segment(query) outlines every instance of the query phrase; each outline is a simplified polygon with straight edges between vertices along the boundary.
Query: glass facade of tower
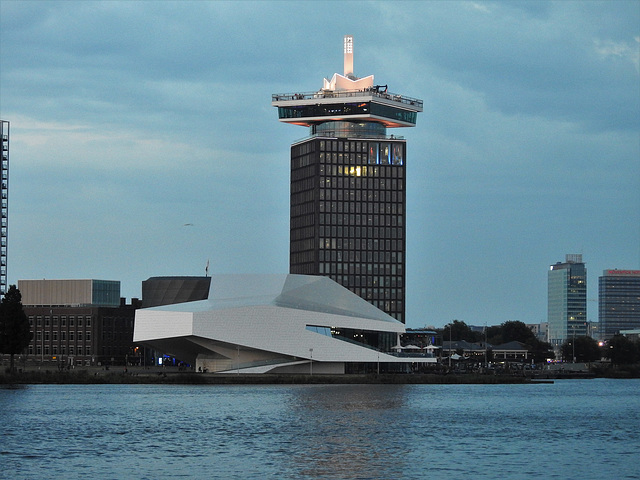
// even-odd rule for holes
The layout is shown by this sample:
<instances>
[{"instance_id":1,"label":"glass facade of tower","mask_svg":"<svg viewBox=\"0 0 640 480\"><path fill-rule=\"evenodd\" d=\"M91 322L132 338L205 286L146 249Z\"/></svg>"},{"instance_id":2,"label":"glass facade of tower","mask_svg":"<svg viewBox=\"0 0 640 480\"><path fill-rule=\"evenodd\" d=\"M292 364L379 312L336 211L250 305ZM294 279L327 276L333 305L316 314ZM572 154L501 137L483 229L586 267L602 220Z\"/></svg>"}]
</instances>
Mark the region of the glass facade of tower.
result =
<instances>
[{"instance_id":1,"label":"glass facade of tower","mask_svg":"<svg viewBox=\"0 0 640 480\"><path fill-rule=\"evenodd\" d=\"M607 341L621 330L634 329L640 329L640 270L605 270L603 276L599 277L599 327L601 338Z\"/></svg>"},{"instance_id":2,"label":"glass facade of tower","mask_svg":"<svg viewBox=\"0 0 640 480\"><path fill-rule=\"evenodd\" d=\"M291 186L290 273L326 275L400 321L404 322L405 298L405 141L381 135L376 137L332 138L315 135L291 147Z\"/></svg>"},{"instance_id":3,"label":"glass facade of tower","mask_svg":"<svg viewBox=\"0 0 640 480\"><path fill-rule=\"evenodd\" d=\"M348 35L344 37L344 75L334 74L330 79L324 78L322 89L304 93L278 93L272 95L272 106L278 107L278 121L309 128L309 136L291 145L290 260L290 273L327 276L399 321L405 323L405 241L406 143L403 137L387 134L387 128L415 127L418 113L423 111L423 100L390 92L386 85L374 85L374 75L358 78L353 74L353 37ZM396 338L377 338L377 348L389 349L395 344Z\"/></svg>"},{"instance_id":4,"label":"glass facade of tower","mask_svg":"<svg viewBox=\"0 0 640 480\"><path fill-rule=\"evenodd\" d=\"M570 338L587 335L588 331L587 314L587 288L586 267L582 262L581 255L568 255L565 263L558 263L551 266L548 275L548 309L549 341L554 347L558 347Z\"/></svg>"}]
</instances>

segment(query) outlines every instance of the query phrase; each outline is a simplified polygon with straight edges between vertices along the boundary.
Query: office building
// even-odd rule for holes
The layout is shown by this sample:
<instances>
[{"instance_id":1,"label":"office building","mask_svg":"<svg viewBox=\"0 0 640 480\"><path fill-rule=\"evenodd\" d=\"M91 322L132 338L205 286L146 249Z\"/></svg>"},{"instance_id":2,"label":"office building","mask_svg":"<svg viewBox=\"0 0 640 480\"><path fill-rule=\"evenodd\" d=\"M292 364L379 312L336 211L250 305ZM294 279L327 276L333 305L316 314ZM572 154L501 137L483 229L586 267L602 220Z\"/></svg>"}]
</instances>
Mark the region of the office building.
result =
<instances>
[{"instance_id":1,"label":"office building","mask_svg":"<svg viewBox=\"0 0 640 480\"><path fill-rule=\"evenodd\" d=\"M613 269L604 271L603 275L599 277L599 294L599 330L601 339L606 340L623 331L636 329L640 328L640 270L622 270Z\"/></svg>"},{"instance_id":2,"label":"office building","mask_svg":"<svg viewBox=\"0 0 640 480\"><path fill-rule=\"evenodd\" d=\"M421 100L389 92L387 85L375 85L373 75L358 79L353 72L353 36L344 36L344 75L334 74L331 79L325 79L321 89L307 93L273 94L272 100L281 122L309 128L309 136L291 145L290 254L290 273L327 276L398 320L405 323L406 170L407 146L404 138L388 133L387 129L415 126L418 112L422 112L423 104Z\"/></svg>"},{"instance_id":3,"label":"office building","mask_svg":"<svg viewBox=\"0 0 640 480\"><path fill-rule=\"evenodd\" d=\"M548 331L549 343L557 350L566 340L580 336L586 336L588 332L587 315L587 274L586 267L582 260L582 254L566 255L565 263L559 262L550 266L548 274Z\"/></svg>"},{"instance_id":4,"label":"office building","mask_svg":"<svg viewBox=\"0 0 640 480\"><path fill-rule=\"evenodd\" d=\"M18 288L22 295L22 303L30 325L33 338L23 359L54 368L97 365L122 365L139 362L142 354L133 344L133 325L136 309L140 307L140 301L134 298L128 306L120 295L120 281L82 279L80 280L18 280Z\"/></svg>"}]
</instances>

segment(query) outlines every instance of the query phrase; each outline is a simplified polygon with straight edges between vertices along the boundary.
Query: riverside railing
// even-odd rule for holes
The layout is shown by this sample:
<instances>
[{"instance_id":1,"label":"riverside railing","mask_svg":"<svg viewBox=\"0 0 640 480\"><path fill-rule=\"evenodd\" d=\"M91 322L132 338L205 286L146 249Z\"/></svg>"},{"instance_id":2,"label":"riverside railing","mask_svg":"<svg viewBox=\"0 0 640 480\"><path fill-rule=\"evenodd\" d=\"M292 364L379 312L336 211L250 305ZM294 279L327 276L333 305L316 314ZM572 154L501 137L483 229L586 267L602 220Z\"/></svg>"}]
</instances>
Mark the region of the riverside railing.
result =
<instances>
[{"instance_id":1,"label":"riverside railing","mask_svg":"<svg viewBox=\"0 0 640 480\"><path fill-rule=\"evenodd\" d=\"M366 96L373 96L390 100L415 107L423 108L423 102L422 100L398 94L390 93L385 90L381 91L375 88L360 90L335 90L337 91L322 90L314 92L298 93L286 93L272 94L272 102L302 100L310 100L324 98L346 98Z\"/></svg>"}]
</instances>

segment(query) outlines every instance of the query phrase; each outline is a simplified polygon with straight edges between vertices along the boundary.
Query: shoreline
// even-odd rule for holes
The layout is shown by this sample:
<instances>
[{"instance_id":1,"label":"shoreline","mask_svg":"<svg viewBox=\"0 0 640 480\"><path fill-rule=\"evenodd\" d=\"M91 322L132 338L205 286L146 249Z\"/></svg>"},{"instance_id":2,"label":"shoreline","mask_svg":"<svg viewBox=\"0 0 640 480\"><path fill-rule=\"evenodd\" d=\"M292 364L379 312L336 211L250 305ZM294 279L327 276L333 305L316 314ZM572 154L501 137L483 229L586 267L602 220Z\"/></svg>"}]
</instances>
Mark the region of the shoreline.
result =
<instances>
[{"instance_id":1,"label":"shoreline","mask_svg":"<svg viewBox=\"0 0 640 480\"><path fill-rule=\"evenodd\" d=\"M529 377L509 375L451 374L356 374L330 375L318 374L314 375L298 374L285 375L279 374L263 374L259 375L245 374L218 374L183 372L115 373L106 372L101 374L96 373L92 374L85 370L66 372L25 372L12 375L4 374L0 375L0 385L57 384L165 384L188 385L265 385L328 384L524 384L553 383L552 379L533 379Z\"/></svg>"},{"instance_id":2,"label":"shoreline","mask_svg":"<svg viewBox=\"0 0 640 480\"><path fill-rule=\"evenodd\" d=\"M625 370L587 371L570 371L548 370L510 374L454 373L422 373L344 374L340 375L324 374L276 374L198 373L191 371L181 371L177 368L147 367L131 367L126 370L117 368L93 367L78 368L69 370L43 369L36 367L19 368L17 373L9 374L5 370L0 373L0 385L55 384L170 384L193 385L235 385L322 384L542 384L564 379L587 379L600 378L623 379L640 378L638 369Z\"/></svg>"}]
</instances>

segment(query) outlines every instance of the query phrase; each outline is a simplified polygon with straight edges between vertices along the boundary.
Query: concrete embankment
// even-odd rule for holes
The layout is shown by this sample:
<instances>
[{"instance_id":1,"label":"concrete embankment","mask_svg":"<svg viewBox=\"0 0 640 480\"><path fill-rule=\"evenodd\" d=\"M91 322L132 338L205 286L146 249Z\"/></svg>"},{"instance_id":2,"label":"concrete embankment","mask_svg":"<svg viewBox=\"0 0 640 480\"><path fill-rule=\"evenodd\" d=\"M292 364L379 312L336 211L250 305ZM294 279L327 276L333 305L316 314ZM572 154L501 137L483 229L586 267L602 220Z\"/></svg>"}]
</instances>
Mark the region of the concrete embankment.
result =
<instances>
[{"instance_id":1,"label":"concrete embankment","mask_svg":"<svg viewBox=\"0 0 640 480\"><path fill-rule=\"evenodd\" d=\"M379 374L315 375L284 375L268 374L262 375L212 374L208 373L148 371L136 372L90 372L86 370L76 370L72 371L30 371L7 375L0 375L0 384L197 384L355 384L514 384L531 383L530 379L521 376L501 375L452 374Z\"/></svg>"}]
</instances>

